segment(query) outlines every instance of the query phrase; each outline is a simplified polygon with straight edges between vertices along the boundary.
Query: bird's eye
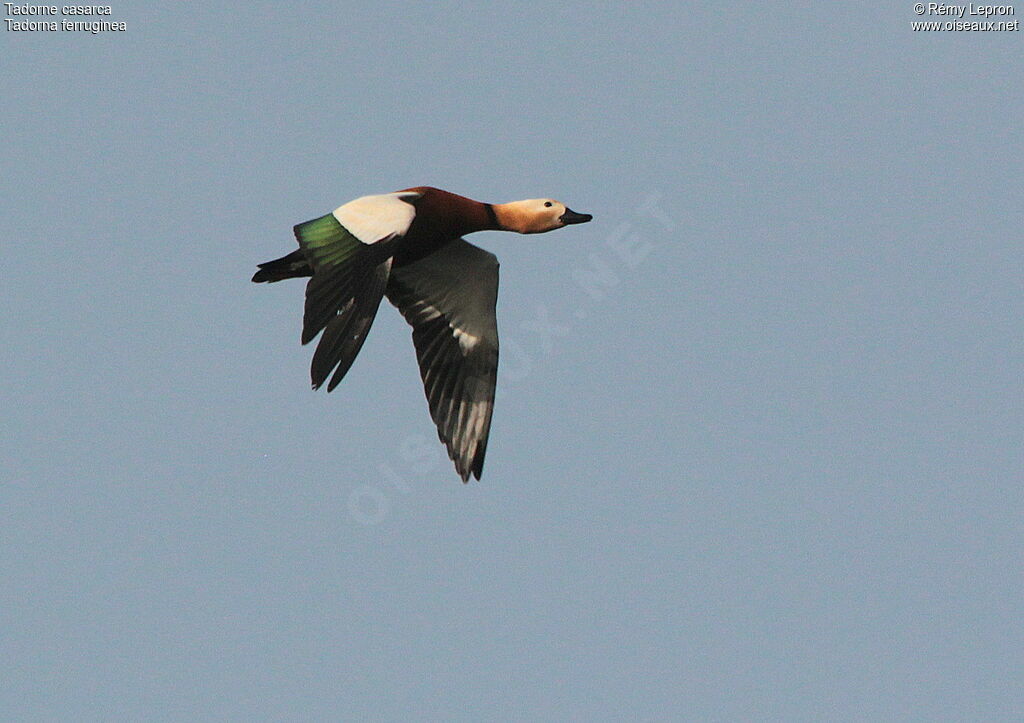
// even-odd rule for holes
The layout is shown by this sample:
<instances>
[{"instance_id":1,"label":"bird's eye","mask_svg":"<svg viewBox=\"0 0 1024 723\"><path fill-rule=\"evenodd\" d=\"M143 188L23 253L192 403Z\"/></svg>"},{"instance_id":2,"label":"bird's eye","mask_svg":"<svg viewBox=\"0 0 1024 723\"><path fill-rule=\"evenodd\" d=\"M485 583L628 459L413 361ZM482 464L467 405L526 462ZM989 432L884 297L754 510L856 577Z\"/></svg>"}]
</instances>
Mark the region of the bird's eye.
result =
<instances>
[{"instance_id":1,"label":"bird's eye","mask_svg":"<svg viewBox=\"0 0 1024 723\"><path fill-rule=\"evenodd\" d=\"M544 203L545 207L550 207L552 206L552 202L548 201Z\"/></svg>"}]
</instances>

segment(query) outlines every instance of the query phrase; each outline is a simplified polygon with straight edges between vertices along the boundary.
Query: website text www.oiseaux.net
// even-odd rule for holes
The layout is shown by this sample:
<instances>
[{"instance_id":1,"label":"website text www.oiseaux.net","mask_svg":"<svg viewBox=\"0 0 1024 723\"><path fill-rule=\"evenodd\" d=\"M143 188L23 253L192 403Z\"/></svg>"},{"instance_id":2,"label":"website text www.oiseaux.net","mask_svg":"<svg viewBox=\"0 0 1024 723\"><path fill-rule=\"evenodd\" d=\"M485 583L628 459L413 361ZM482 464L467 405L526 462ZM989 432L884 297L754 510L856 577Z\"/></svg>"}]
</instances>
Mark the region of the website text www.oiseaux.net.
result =
<instances>
[{"instance_id":1,"label":"website text www.oiseaux.net","mask_svg":"<svg viewBox=\"0 0 1024 723\"><path fill-rule=\"evenodd\" d=\"M1019 31L1019 20L990 19L996 17L1015 16L1015 8L1011 5L979 5L972 3L960 5L941 3L930 3L916 2L913 11L919 16L942 19L915 20L911 22L913 31L953 31L986 32Z\"/></svg>"}]
</instances>

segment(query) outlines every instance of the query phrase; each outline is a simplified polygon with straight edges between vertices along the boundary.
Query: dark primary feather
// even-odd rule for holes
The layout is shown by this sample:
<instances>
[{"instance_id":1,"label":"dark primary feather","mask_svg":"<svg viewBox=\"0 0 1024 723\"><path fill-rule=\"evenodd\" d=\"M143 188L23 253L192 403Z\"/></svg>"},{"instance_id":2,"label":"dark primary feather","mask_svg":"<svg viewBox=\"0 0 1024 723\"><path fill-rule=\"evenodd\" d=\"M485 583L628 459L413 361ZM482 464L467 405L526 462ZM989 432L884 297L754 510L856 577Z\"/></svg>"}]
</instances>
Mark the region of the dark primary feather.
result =
<instances>
[{"instance_id":1,"label":"dark primary feather","mask_svg":"<svg viewBox=\"0 0 1024 723\"><path fill-rule=\"evenodd\" d=\"M306 289L301 344L308 344L345 306L349 304L366 281L373 266L366 259L354 259L344 265L324 267L318 269L308 283Z\"/></svg>"},{"instance_id":2,"label":"dark primary feather","mask_svg":"<svg viewBox=\"0 0 1024 723\"><path fill-rule=\"evenodd\" d=\"M495 256L461 239L455 239L417 261L393 268L387 287L387 295L413 328L413 340L432 418L463 482L472 474L479 480L482 470L493 409L498 355L498 342L495 312L498 283L498 263ZM465 349L455 331L476 337L476 343Z\"/></svg>"},{"instance_id":3,"label":"dark primary feather","mask_svg":"<svg viewBox=\"0 0 1024 723\"><path fill-rule=\"evenodd\" d=\"M379 307L387 283L392 261L389 259L375 268L341 310L327 322L325 330L314 354L311 366L312 387L319 388L333 369L334 373L327 388L329 393L335 388L350 368L362 346Z\"/></svg>"}]
</instances>

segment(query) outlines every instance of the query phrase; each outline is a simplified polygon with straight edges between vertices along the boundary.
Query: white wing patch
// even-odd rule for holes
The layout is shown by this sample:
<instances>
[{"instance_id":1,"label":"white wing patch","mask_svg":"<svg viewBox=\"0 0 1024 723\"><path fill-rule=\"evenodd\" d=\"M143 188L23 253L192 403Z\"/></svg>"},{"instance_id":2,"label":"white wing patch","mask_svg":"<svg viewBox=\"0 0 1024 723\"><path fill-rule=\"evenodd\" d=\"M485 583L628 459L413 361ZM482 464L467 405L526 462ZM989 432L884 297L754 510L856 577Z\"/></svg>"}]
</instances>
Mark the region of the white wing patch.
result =
<instances>
[{"instance_id":1,"label":"white wing patch","mask_svg":"<svg viewBox=\"0 0 1024 723\"><path fill-rule=\"evenodd\" d=\"M414 192L393 193L360 197L337 208L333 213L338 222L364 244L372 244L392 235L404 235L408 230L415 216L416 208L404 199L411 200L419 198L421 194Z\"/></svg>"},{"instance_id":2,"label":"white wing patch","mask_svg":"<svg viewBox=\"0 0 1024 723\"><path fill-rule=\"evenodd\" d=\"M459 328L449 321L448 325L451 330L453 336L458 342L463 354L468 354L480 341L480 337L465 331ZM410 307L418 316L417 322L421 324L434 320L442 315L440 311L435 307L423 301L418 301Z\"/></svg>"},{"instance_id":3,"label":"white wing patch","mask_svg":"<svg viewBox=\"0 0 1024 723\"><path fill-rule=\"evenodd\" d=\"M419 323L423 323L437 318L441 316L441 312L435 307L429 304L424 301L420 300L410 306L410 312L417 316Z\"/></svg>"},{"instance_id":4,"label":"white wing patch","mask_svg":"<svg viewBox=\"0 0 1024 723\"><path fill-rule=\"evenodd\" d=\"M453 333L453 335L458 341L463 353L467 353L475 347L481 339L477 336L464 331L454 326L449 323Z\"/></svg>"}]
</instances>

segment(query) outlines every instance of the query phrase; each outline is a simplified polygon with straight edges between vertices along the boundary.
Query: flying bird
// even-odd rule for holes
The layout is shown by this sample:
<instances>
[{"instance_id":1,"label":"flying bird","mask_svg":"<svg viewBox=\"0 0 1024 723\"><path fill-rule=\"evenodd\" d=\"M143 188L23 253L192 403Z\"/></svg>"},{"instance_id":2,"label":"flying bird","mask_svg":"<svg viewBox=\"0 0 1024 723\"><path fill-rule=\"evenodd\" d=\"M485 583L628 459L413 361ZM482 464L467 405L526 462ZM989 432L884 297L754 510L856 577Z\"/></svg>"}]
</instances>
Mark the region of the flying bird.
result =
<instances>
[{"instance_id":1,"label":"flying bird","mask_svg":"<svg viewBox=\"0 0 1024 723\"><path fill-rule=\"evenodd\" d=\"M552 199L532 199L500 204L483 203L433 187L415 187L396 192L360 197L321 217L294 226L299 249L279 259L260 264L252 282L274 282L290 278L311 277L306 287L301 344L307 344L323 331L311 363L312 386L316 390L326 382L328 392L334 389L347 373L362 346L384 294L409 323L431 416L462 481L481 476L493 409L498 358L498 338L495 311L498 283L498 258L462 239L463 235L486 230L504 230L526 234L541 233L592 220L592 215L577 213Z\"/></svg>"}]
</instances>

